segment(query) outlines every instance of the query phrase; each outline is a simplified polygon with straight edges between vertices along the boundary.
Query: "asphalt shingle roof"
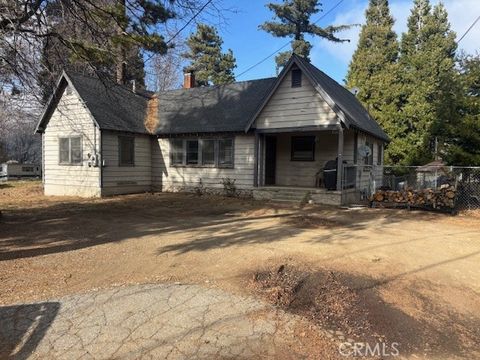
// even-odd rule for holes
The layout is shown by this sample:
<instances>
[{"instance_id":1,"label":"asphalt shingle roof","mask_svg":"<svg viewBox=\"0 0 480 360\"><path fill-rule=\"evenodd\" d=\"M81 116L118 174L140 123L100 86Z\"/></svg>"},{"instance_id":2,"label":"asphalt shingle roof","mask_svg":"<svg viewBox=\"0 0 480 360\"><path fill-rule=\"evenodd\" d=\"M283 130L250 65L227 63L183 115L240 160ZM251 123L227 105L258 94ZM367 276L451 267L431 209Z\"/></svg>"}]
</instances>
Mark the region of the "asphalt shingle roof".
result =
<instances>
[{"instance_id":1,"label":"asphalt shingle roof","mask_svg":"<svg viewBox=\"0 0 480 360\"><path fill-rule=\"evenodd\" d=\"M118 85L112 82L103 81L98 78L83 75L75 73L67 72L68 77L102 130L112 130L146 134L148 133L144 125L144 121L146 116L148 97L143 95L136 94L125 86Z\"/></svg>"},{"instance_id":2,"label":"asphalt shingle roof","mask_svg":"<svg viewBox=\"0 0 480 360\"><path fill-rule=\"evenodd\" d=\"M225 85L158 92L158 118L157 127L153 129L153 133L159 135L228 132L241 132L246 130L259 112L281 79L280 77L246 81ZM141 94L133 92L125 86L121 86L111 82L103 81L98 78L67 72L67 76L97 122L101 129L147 134L151 134L145 126L149 100L152 94L147 92ZM286 67L285 72L295 62L305 71L318 90L337 113L344 115L345 126L353 127L388 141L388 137L355 96L349 91L303 58L294 55ZM39 130L43 127L51 112L47 109L39 124Z\"/></svg>"},{"instance_id":3,"label":"asphalt shingle roof","mask_svg":"<svg viewBox=\"0 0 480 360\"><path fill-rule=\"evenodd\" d=\"M244 131L248 121L252 118L262 101L268 94L276 78L263 79L241 82L225 85L166 91L158 93L159 105L157 134L201 133L218 132L239 132Z\"/></svg>"}]
</instances>

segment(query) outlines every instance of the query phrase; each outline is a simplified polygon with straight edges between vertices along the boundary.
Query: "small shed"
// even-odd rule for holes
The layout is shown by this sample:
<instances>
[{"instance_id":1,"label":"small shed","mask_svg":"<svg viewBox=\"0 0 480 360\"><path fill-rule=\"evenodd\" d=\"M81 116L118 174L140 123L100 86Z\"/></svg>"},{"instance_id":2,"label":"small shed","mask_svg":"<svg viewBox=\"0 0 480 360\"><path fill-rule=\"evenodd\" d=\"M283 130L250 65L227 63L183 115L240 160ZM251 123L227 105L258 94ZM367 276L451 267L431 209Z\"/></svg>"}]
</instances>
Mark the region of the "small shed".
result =
<instances>
[{"instance_id":1,"label":"small shed","mask_svg":"<svg viewBox=\"0 0 480 360\"><path fill-rule=\"evenodd\" d=\"M417 182L421 188L436 188L440 186L448 180L449 174L449 167L441 160L434 160L434 161L419 167L416 169L417 177Z\"/></svg>"}]
</instances>

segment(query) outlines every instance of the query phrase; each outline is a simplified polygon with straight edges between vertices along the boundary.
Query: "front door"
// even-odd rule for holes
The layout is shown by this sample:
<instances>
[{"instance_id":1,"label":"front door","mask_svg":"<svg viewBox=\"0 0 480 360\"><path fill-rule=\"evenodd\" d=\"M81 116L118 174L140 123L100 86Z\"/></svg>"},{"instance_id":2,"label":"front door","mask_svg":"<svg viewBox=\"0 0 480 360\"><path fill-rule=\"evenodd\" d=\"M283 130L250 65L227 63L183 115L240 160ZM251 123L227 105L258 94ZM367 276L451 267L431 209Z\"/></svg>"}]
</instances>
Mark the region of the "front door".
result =
<instances>
[{"instance_id":1,"label":"front door","mask_svg":"<svg viewBox=\"0 0 480 360\"><path fill-rule=\"evenodd\" d=\"M276 171L276 154L277 140L275 136L266 136L265 139L265 185L275 185Z\"/></svg>"}]
</instances>

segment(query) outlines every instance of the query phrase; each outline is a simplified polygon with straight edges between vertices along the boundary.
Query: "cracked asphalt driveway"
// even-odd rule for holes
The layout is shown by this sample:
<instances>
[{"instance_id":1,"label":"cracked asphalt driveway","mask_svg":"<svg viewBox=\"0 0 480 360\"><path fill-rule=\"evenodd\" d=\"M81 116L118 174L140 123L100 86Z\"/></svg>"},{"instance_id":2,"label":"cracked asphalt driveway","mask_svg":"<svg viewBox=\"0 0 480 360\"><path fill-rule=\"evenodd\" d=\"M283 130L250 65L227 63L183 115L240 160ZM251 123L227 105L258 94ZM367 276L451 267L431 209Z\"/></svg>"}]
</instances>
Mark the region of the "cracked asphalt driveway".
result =
<instances>
[{"instance_id":1,"label":"cracked asphalt driveway","mask_svg":"<svg viewBox=\"0 0 480 360\"><path fill-rule=\"evenodd\" d=\"M206 288L195 285L134 285L76 295L46 302L0 307L0 358L15 359L140 359L213 359L244 358L305 358L295 350L295 328L300 320L292 316L272 308L251 298L236 296L219 290Z\"/></svg>"}]
</instances>

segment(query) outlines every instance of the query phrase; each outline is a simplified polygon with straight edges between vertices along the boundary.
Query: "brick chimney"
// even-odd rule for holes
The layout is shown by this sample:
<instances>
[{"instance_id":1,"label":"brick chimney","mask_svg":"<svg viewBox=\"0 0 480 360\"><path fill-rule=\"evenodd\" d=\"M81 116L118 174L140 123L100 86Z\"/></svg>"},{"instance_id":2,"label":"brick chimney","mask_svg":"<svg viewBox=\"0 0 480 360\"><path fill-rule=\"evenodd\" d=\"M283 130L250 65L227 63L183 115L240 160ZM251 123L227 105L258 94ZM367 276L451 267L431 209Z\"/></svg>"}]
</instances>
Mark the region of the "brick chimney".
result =
<instances>
[{"instance_id":1,"label":"brick chimney","mask_svg":"<svg viewBox=\"0 0 480 360\"><path fill-rule=\"evenodd\" d=\"M186 72L184 75L184 83L183 87L186 89L194 88L196 84L195 80L195 76L193 72L191 70L190 72Z\"/></svg>"}]
</instances>

